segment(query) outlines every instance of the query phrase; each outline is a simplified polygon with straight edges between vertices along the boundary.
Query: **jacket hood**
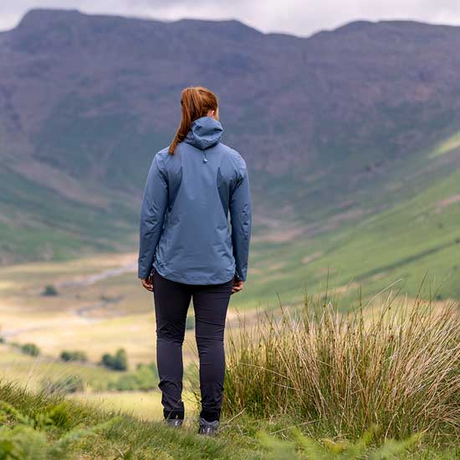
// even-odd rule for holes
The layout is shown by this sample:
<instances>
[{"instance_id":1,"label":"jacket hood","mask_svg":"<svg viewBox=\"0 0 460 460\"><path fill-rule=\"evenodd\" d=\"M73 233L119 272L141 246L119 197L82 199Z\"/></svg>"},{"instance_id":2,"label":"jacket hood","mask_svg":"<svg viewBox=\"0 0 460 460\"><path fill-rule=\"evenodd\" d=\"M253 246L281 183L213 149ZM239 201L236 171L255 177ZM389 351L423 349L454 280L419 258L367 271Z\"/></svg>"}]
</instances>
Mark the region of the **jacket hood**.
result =
<instances>
[{"instance_id":1,"label":"jacket hood","mask_svg":"<svg viewBox=\"0 0 460 460\"><path fill-rule=\"evenodd\" d=\"M220 122L212 117L204 116L192 121L191 128L184 139L184 142L202 150L207 149L217 144L221 139L223 132L223 128Z\"/></svg>"}]
</instances>

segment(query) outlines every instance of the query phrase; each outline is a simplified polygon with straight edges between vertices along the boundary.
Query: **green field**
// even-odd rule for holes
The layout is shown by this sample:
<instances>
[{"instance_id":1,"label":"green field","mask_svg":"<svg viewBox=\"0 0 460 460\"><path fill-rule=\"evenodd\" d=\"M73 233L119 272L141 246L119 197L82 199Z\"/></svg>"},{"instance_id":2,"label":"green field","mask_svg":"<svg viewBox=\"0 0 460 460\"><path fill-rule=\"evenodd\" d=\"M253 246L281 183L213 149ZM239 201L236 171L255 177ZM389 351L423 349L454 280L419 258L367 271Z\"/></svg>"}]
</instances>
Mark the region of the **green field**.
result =
<instances>
[{"instance_id":1,"label":"green field","mask_svg":"<svg viewBox=\"0 0 460 460\"><path fill-rule=\"evenodd\" d=\"M40 357L34 358L21 353L8 345L0 345L0 379L3 381L13 381L25 386L31 391L38 392L42 390L46 385L48 381L57 381L69 376L78 376L82 378L86 385L92 385L94 388L103 387L107 382L116 378L117 374L100 366L92 365L84 365L76 363L65 363L49 357Z\"/></svg>"}]
</instances>

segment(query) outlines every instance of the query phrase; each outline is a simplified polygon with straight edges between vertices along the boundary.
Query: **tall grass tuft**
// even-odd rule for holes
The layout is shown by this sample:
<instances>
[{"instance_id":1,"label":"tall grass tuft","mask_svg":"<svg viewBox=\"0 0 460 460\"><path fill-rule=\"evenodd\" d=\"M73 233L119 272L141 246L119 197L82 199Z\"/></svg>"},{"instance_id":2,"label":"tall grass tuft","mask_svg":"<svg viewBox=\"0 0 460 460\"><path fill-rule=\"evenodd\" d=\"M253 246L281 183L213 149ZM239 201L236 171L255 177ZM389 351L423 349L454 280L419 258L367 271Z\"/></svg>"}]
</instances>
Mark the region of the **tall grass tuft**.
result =
<instances>
[{"instance_id":1,"label":"tall grass tuft","mask_svg":"<svg viewBox=\"0 0 460 460\"><path fill-rule=\"evenodd\" d=\"M231 331L228 351L224 410L230 417L242 412L255 417L268 419L282 415L293 419L300 425L316 427L329 435L360 438L369 426L377 425L382 438L403 439L415 433L429 432L439 442L442 436L458 435L460 415L460 386L459 351L460 325L457 304L438 306L419 299L412 302L396 301L389 296L377 310L361 306L348 313L340 313L330 300L314 302L307 298L303 307L294 310L281 307L281 312L262 314L254 326L241 325L237 332Z\"/></svg>"}]
</instances>

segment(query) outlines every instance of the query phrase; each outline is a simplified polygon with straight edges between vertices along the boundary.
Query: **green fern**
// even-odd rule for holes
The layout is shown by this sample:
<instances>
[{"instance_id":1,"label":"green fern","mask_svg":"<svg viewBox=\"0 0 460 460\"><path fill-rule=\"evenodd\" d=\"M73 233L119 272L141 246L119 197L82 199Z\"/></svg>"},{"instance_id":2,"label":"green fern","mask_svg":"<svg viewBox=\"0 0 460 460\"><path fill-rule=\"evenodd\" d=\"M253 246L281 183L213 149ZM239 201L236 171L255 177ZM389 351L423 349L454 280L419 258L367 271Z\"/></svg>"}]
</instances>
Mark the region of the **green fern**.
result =
<instances>
[{"instance_id":1,"label":"green fern","mask_svg":"<svg viewBox=\"0 0 460 460\"><path fill-rule=\"evenodd\" d=\"M266 458L275 459L322 460L338 459L343 460L367 459L372 460L380 460L393 459L404 453L421 440L421 434L416 434L404 440L385 439L380 445L376 447L372 445L379 430L377 426L373 425L357 441L353 443L347 440L336 441L326 438L320 442L306 436L297 429L292 430L293 441L280 440L270 436L265 433L259 433L259 439L263 447L270 452Z\"/></svg>"},{"instance_id":2,"label":"green fern","mask_svg":"<svg viewBox=\"0 0 460 460\"><path fill-rule=\"evenodd\" d=\"M82 440L96 435L111 428L121 417L117 417L89 428L75 427L53 442L46 435L47 431L54 428L61 429L69 426L69 419L65 403L58 404L48 411L36 414L33 418L26 416L11 405L0 400L0 416L3 421L11 421L11 426L6 425L0 428L0 460L31 460L50 459L63 460L69 458L72 445Z\"/></svg>"}]
</instances>

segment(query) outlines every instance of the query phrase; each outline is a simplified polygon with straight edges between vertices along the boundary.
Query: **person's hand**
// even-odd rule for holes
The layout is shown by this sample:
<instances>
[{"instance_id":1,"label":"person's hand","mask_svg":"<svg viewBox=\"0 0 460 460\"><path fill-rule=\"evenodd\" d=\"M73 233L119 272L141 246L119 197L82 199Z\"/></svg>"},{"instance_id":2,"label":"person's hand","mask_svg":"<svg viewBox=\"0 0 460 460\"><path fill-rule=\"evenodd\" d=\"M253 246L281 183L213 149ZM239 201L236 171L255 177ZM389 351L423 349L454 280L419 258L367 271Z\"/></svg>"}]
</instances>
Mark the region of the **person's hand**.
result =
<instances>
[{"instance_id":1,"label":"person's hand","mask_svg":"<svg viewBox=\"0 0 460 460\"><path fill-rule=\"evenodd\" d=\"M153 292L153 278L150 274L147 278L143 279L141 279L142 286L147 290L151 292Z\"/></svg>"},{"instance_id":2,"label":"person's hand","mask_svg":"<svg viewBox=\"0 0 460 460\"><path fill-rule=\"evenodd\" d=\"M232 294L236 293L242 290L244 286L244 281L239 280L236 276L233 281L232 291L231 295Z\"/></svg>"}]
</instances>

